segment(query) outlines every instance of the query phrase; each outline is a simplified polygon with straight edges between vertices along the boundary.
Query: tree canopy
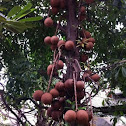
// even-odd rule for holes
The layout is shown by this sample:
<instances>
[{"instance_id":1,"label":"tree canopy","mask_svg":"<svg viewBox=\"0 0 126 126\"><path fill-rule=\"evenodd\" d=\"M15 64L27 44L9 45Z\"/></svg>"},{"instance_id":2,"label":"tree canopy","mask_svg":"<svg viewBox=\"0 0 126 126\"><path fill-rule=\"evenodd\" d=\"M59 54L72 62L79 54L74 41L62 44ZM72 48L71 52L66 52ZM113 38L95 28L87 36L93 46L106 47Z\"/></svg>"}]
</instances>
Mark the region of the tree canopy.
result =
<instances>
[{"instance_id":1,"label":"tree canopy","mask_svg":"<svg viewBox=\"0 0 126 126\"><path fill-rule=\"evenodd\" d=\"M4 106L15 115L20 124L24 119L28 125L31 125L23 113L21 120L12 109L17 110L18 114L28 99L29 100L34 103L34 107L40 110L42 108L37 107L42 103L38 104L32 99L32 95L34 91L40 89L45 91L47 87L49 78L47 75L47 67L51 62L53 58L53 51L44 42L44 38L47 36L53 36L56 31L56 25L50 28L46 28L44 25L44 21L46 17L50 14L55 24L57 20L61 20L64 27L66 23L65 12L61 12L56 15L51 15L50 8L50 1L36 0L38 1L28 0L15 0L17 1L9 0L2 0L0 7L0 48L0 69L5 68L3 79L7 78L7 83L3 94L2 89L0 93L3 100ZM81 1L86 8L87 14L86 20L81 22L81 27L83 27L90 32L92 36L96 41L94 48L89 55L90 59L87 64L81 64L81 67L88 66L89 63L93 71L100 73L101 77L99 84L101 90L110 89L112 94L114 93L113 91L118 87L123 93L126 97L126 58L125 60L126 54L126 18L126 5L125 1L117 0L110 0L106 1L102 0L96 0L91 4L86 4L85 1ZM67 40L66 34L62 31L58 31L57 35L62 36L62 40ZM32 110L32 108L27 103L27 107ZM81 0L74 0L78 3ZM79 8L75 8L76 13ZM56 81L54 78L54 82ZM125 105L125 101L123 104Z\"/></svg>"}]
</instances>

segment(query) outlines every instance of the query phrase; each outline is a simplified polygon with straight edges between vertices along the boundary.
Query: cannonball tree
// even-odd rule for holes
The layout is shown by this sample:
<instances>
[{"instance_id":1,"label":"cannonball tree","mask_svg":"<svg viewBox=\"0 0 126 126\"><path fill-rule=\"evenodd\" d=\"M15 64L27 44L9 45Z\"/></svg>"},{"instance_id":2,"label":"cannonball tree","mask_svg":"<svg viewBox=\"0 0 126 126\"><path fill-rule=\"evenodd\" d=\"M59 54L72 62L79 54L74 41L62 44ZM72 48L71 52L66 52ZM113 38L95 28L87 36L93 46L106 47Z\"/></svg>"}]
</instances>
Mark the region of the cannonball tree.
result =
<instances>
[{"instance_id":1,"label":"cannonball tree","mask_svg":"<svg viewBox=\"0 0 126 126\"><path fill-rule=\"evenodd\" d=\"M93 115L92 105L91 98L97 94L99 90L99 85L98 81L100 80L100 75L95 72L91 70L90 65L88 61L89 57L88 55L92 52L95 44L95 40L90 32L81 23L88 19L86 18L87 8L95 2L92 0L79 1L73 0L50 0L50 7L49 12L47 17L45 17L44 23L45 27L49 29L51 27L55 26L56 30L54 35L45 37L44 41L46 45L50 47L53 52L53 60L51 64L47 68L47 75L49 76L49 80L47 90L41 95L41 99L39 98L40 94L37 89L33 95L33 97L36 101L35 93L36 95L38 91L38 96L37 98L46 109L42 109L45 111L45 117L48 118L47 123L51 125L53 122L57 122L57 125L61 125L67 123L72 126L82 125L85 126L89 126L91 122ZM52 85L52 78L55 78L59 81ZM87 90L90 86L94 87L89 91ZM38 121L38 125L42 125L40 124L43 123ZM57 20L53 20L56 16Z\"/></svg>"}]
</instances>

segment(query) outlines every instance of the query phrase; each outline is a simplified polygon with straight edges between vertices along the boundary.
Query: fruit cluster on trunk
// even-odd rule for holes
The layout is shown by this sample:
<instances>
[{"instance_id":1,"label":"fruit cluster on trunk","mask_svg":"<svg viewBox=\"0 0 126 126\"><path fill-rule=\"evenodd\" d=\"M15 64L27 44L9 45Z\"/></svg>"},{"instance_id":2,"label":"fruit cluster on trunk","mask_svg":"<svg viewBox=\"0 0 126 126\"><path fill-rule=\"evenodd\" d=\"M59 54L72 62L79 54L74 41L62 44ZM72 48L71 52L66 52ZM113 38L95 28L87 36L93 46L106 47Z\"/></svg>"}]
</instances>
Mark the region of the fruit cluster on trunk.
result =
<instances>
[{"instance_id":1,"label":"fruit cluster on trunk","mask_svg":"<svg viewBox=\"0 0 126 126\"><path fill-rule=\"evenodd\" d=\"M89 57L88 55L92 50L94 48L95 40L91 35L91 33L83 28L81 24L82 22L86 20L86 5L88 5L94 2L93 0L85 0L84 2L85 6L83 6L83 2L74 0L50 0L51 10L51 14L59 16L59 14L62 14L63 18L63 20L60 16L59 24L57 24L57 28L56 31L60 30L60 31L64 29L63 33L64 32L66 36L66 39L60 39L56 33L53 37L47 36L44 40L45 44L49 45L52 51L54 51L54 58L53 63L48 66L47 69L47 73L50 78L47 90L48 91L44 93L43 91L38 90L34 92L33 97L36 101L41 101L43 105L49 105L51 106L47 108L46 113L47 111L47 116L53 120L59 122L60 124L63 120L67 122L71 125L74 126L79 124L80 125L89 126L93 115L89 108L89 101L84 104L80 103L82 102L84 98L90 99L90 96L88 92L86 92L85 87L85 83L87 84L91 82L96 83L100 80L100 76L96 73L95 73L89 69L91 68L86 68L82 69L80 63L86 64L88 61ZM45 19L44 23L46 27L51 27L54 25L54 21L52 20L51 16L47 15L49 16ZM53 76L55 78L59 77L59 73L62 73L62 78L60 78L53 88L52 90L50 87ZM63 27L60 23L64 20L68 23L64 26ZM79 107L88 106L84 110L78 109L78 105ZM74 106L74 108L70 108Z\"/></svg>"}]
</instances>

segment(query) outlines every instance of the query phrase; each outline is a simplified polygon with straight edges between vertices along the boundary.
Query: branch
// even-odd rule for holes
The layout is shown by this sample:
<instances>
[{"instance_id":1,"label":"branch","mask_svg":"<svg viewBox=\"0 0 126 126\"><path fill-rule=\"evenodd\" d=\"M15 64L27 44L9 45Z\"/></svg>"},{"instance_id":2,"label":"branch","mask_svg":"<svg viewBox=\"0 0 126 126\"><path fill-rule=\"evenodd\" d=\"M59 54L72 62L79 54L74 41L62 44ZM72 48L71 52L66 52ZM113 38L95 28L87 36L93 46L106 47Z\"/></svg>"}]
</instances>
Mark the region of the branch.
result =
<instances>
[{"instance_id":1,"label":"branch","mask_svg":"<svg viewBox=\"0 0 126 126\"><path fill-rule=\"evenodd\" d=\"M107 71L109 68L109 70L115 68L118 64L118 66L122 65L126 63L126 60L122 60L118 62L116 62L113 64L106 66L108 67L103 67L100 69L99 70Z\"/></svg>"},{"instance_id":2,"label":"branch","mask_svg":"<svg viewBox=\"0 0 126 126\"><path fill-rule=\"evenodd\" d=\"M2 93L1 96L3 102L6 107L17 119L22 125L22 126L26 126L25 125L23 122L18 116L9 106L6 102Z\"/></svg>"},{"instance_id":3,"label":"branch","mask_svg":"<svg viewBox=\"0 0 126 126\"><path fill-rule=\"evenodd\" d=\"M115 106L100 107L93 107L93 111L96 112L101 112L105 114L107 114L114 115L112 114L116 111L118 112L122 111L125 115L126 113L126 107L123 105L117 105Z\"/></svg>"}]
</instances>

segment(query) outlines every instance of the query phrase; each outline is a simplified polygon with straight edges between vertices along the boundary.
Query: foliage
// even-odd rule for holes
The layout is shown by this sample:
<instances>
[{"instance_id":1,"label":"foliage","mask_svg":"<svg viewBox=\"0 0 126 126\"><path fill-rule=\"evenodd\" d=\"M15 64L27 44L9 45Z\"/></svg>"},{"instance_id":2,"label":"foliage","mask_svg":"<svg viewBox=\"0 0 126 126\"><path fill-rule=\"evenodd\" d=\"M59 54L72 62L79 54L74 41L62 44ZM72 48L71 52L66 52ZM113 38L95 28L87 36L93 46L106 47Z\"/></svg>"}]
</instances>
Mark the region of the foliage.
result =
<instances>
[{"instance_id":1,"label":"foliage","mask_svg":"<svg viewBox=\"0 0 126 126\"><path fill-rule=\"evenodd\" d=\"M43 42L45 36L50 36L54 35L55 29L54 27L48 29L43 26L44 15L47 15L48 11L48 7L49 1L38 0L36 1L30 0L24 1L26 0L19 0L15 1L9 0L3 0L0 9L1 13L0 18L0 33L1 37L0 41L0 49L1 53L0 54L1 58L0 65L0 69L5 66L6 70L6 73L8 80L6 87L6 99L8 103L11 102L11 106L18 107L24 103L20 102L19 105L16 104L18 99L25 97L31 98L34 90L41 89L45 90L47 83L48 76L46 74L46 69L49 63L52 58L52 53L50 49ZM89 6L88 10L87 21L83 21L83 26L92 33L92 36L96 39L96 43L93 51L91 55L94 54L95 58L96 59L89 63L96 66L96 70L103 74L100 76L107 78L107 81L101 80L101 82L106 84L109 82L112 89L119 87L123 92L126 96L126 69L125 62L119 63L121 60L125 60L126 55L126 51L125 47L126 43L126 34L125 13L126 9L124 4L115 4L112 0L106 1L101 1L97 0L93 5ZM99 69L103 66L99 67L98 63L104 63L108 65L108 66L112 65L111 69ZM122 24L124 28L117 29L117 25ZM59 17L53 16L54 20ZM117 64L113 65L116 61ZM46 8L42 7L45 6Z\"/></svg>"}]
</instances>

